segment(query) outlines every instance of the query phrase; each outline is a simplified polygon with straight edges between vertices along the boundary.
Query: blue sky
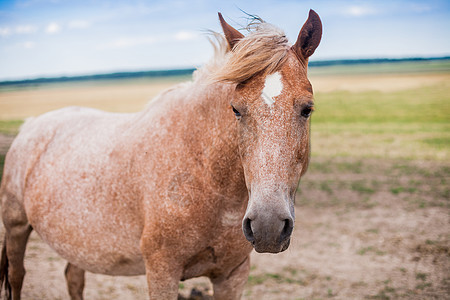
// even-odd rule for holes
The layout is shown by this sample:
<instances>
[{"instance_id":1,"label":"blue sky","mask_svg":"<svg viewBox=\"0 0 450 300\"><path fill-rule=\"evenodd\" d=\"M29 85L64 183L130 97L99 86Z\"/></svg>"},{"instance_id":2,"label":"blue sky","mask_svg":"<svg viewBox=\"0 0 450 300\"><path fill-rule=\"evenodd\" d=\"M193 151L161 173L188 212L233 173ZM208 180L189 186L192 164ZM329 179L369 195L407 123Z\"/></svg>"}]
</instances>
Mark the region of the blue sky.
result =
<instances>
[{"instance_id":1,"label":"blue sky","mask_svg":"<svg viewBox=\"0 0 450 300\"><path fill-rule=\"evenodd\" d=\"M263 0L229 1L186 1L166 0L162 1L110 0L34 0L6 1L0 0L0 80L124 71L192 67L198 67L207 61L212 54L212 49L204 33L208 29L220 31L217 15L219 10L231 25L239 28L246 25L245 15L239 9L259 16L283 29L293 44L299 31L306 18L311 7L321 16L324 28L322 42L311 60L321 60L345 58L405 57L450 55L450 0L408 1L383 0L363 1L297 1Z\"/></svg>"}]
</instances>

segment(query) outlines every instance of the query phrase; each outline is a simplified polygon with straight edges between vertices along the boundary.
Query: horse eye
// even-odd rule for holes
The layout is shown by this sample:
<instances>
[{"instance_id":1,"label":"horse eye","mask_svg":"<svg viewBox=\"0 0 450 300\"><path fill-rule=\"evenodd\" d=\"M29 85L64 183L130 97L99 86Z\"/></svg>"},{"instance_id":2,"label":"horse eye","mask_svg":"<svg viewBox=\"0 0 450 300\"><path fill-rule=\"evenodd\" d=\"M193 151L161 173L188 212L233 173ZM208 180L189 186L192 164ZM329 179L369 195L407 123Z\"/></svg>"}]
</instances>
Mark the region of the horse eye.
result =
<instances>
[{"instance_id":1,"label":"horse eye","mask_svg":"<svg viewBox=\"0 0 450 300\"><path fill-rule=\"evenodd\" d=\"M313 108L311 107L307 107L305 108L301 111L301 115L306 118L307 118L312 114Z\"/></svg>"},{"instance_id":2,"label":"horse eye","mask_svg":"<svg viewBox=\"0 0 450 300\"><path fill-rule=\"evenodd\" d=\"M235 113L236 117L240 117L241 115L239 111L237 111L232 105L233 112Z\"/></svg>"}]
</instances>

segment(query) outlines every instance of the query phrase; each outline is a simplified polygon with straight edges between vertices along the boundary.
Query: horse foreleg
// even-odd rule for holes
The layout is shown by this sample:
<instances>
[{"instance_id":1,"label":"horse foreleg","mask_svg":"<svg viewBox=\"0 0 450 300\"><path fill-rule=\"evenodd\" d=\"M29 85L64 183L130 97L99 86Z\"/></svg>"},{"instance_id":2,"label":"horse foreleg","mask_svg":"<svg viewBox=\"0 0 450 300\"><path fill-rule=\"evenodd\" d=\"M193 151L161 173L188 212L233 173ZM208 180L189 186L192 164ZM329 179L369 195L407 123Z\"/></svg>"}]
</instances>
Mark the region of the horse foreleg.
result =
<instances>
[{"instance_id":1,"label":"horse foreleg","mask_svg":"<svg viewBox=\"0 0 450 300\"><path fill-rule=\"evenodd\" d=\"M11 287L11 294L13 300L19 300L21 297L21 291L25 274L24 262L24 258L26 247L27 242L32 229L30 225L26 224L21 226L15 226L11 229L7 230L6 235L5 241L6 245L6 258L8 262L8 280Z\"/></svg>"},{"instance_id":2,"label":"horse foreleg","mask_svg":"<svg viewBox=\"0 0 450 300\"><path fill-rule=\"evenodd\" d=\"M83 298L83 292L85 284L85 271L70 263L68 263L65 272L66 281L67 281L68 290L71 300L82 300Z\"/></svg>"},{"instance_id":3,"label":"horse foreleg","mask_svg":"<svg viewBox=\"0 0 450 300\"><path fill-rule=\"evenodd\" d=\"M152 243L151 235L146 235L144 230L144 234L141 240L141 251L143 255L145 264L148 289L150 299L162 299L173 300L178 298L178 286L182 273L182 267L178 266L175 253L171 253L171 251L167 249L162 249Z\"/></svg>"},{"instance_id":4,"label":"horse foreleg","mask_svg":"<svg viewBox=\"0 0 450 300\"><path fill-rule=\"evenodd\" d=\"M240 299L247 281L250 269L250 259L248 256L243 262L234 269L231 273L226 276L216 278L212 280L215 300L230 299Z\"/></svg>"},{"instance_id":5,"label":"horse foreleg","mask_svg":"<svg viewBox=\"0 0 450 300\"><path fill-rule=\"evenodd\" d=\"M166 261L165 259L159 259L152 255L152 258L146 259L146 273L148 286L148 290L150 299L178 299L178 285L180 280L181 272L177 272L173 267L170 261Z\"/></svg>"},{"instance_id":6,"label":"horse foreleg","mask_svg":"<svg viewBox=\"0 0 450 300\"><path fill-rule=\"evenodd\" d=\"M5 282L9 282L11 289L11 295L9 297L15 300L19 300L21 297L21 291L25 274L24 262L24 258L26 247L32 228L27 219L23 206L19 203L14 195L6 193L5 192L2 204L2 216L5 227L5 245L6 251L4 257L5 262L1 263L7 267L7 274L4 274L5 278Z\"/></svg>"}]
</instances>

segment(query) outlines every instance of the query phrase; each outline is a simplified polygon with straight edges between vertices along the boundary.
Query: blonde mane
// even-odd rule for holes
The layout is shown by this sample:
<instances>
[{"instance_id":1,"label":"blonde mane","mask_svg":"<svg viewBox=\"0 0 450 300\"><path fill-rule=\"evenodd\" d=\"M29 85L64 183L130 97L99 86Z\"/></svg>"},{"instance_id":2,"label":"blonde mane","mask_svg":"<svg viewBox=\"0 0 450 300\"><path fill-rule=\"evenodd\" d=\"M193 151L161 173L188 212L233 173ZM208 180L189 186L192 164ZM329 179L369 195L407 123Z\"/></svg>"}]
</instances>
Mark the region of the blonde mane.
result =
<instances>
[{"instance_id":1,"label":"blonde mane","mask_svg":"<svg viewBox=\"0 0 450 300\"><path fill-rule=\"evenodd\" d=\"M250 24L253 30L249 29L250 33L239 41L231 51L225 38L221 33L211 32L216 42L212 42L215 52L213 59L199 70L199 74L196 75L204 74L214 81L220 81L236 83L241 83L246 81L256 74L261 73L271 74L278 70L285 61L290 47L287 39L283 31L272 25L264 22Z\"/></svg>"}]
</instances>

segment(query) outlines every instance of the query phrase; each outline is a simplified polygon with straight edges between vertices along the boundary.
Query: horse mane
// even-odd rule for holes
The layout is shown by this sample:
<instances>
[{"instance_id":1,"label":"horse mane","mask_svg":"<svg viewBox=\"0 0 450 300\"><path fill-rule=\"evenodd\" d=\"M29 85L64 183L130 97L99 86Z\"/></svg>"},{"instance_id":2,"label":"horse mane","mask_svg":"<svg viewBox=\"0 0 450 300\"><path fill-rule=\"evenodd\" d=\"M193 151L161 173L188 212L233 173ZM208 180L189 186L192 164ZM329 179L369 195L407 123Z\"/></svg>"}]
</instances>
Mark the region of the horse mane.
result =
<instances>
[{"instance_id":1,"label":"horse mane","mask_svg":"<svg viewBox=\"0 0 450 300\"><path fill-rule=\"evenodd\" d=\"M249 34L237 42L237 44L231 50L228 43L223 35L216 32L211 32L213 39L209 39L215 49L213 59L200 69L194 78L203 74L215 81L237 83L242 83L259 73L265 73L270 74L276 72L286 60L288 51L290 47L286 36L282 30L256 17L247 27Z\"/></svg>"}]
</instances>

